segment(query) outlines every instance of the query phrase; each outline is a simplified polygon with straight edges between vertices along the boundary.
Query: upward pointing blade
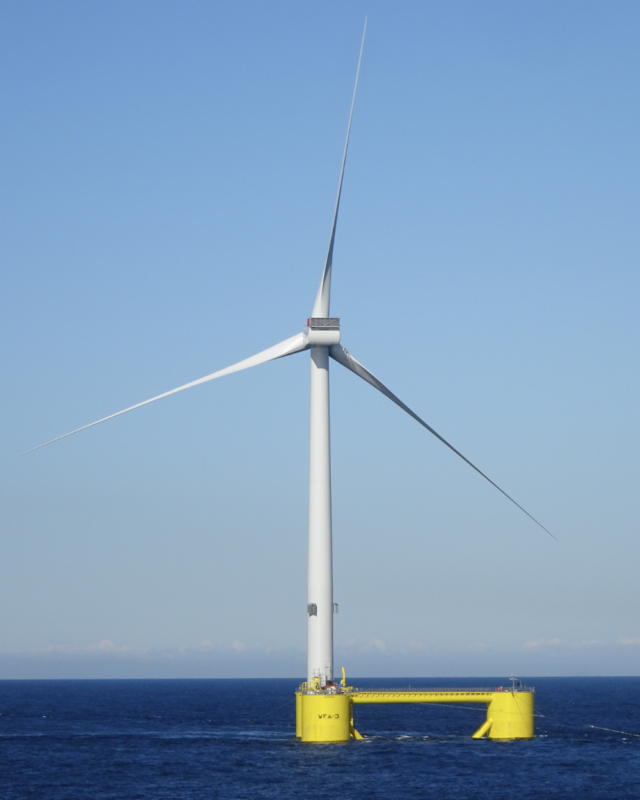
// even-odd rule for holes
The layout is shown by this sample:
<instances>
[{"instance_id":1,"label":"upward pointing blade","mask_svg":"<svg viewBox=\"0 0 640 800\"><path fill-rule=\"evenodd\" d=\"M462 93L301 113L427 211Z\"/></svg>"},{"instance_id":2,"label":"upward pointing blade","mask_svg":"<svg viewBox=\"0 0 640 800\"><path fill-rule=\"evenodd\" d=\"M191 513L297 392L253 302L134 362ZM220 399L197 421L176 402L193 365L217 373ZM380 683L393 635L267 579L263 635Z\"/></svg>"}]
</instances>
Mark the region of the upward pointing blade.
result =
<instances>
[{"instance_id":1,"label":"upward pointing blade","mask_svg":"<svg viewBox=\"0 0 640 800\"><path fill-rule=\"evenodd\" d=\"M240 362L196 380L139 403L65 434L20 454L24 455L98 424L138 408L182 391L230 374L273 360L308 349L308 338L303 332Z\"/></svg>"},{"instance_id":2,"label":"upward pointing blade","mask_svg":"<svg viewBox=\"0 0 640 800\"><path fill-rule=\"evenodd\" d=\"M354 88L345 144L335 208L326 260L320 284L313 308L312 317L328 317L330 304L331 273L335 236L344 174L352 119L358 81L360 66L366 31L367 19L365 22L362 39Z\"/></svg>"},{"instance_id":3,"label":"upward pointing blade","mask_svg":"<svg viewBox=\"0 0 640 800\"><path fill-rule=\"evenodd\" d=\"M373 386L399 406L436 437L498 490L548 534L557 541L557 538L527 511L485 474L407 406L367 369L359 362L341 345L332 345L329 351L332 358Z\"/></svg>"}]
</instances>

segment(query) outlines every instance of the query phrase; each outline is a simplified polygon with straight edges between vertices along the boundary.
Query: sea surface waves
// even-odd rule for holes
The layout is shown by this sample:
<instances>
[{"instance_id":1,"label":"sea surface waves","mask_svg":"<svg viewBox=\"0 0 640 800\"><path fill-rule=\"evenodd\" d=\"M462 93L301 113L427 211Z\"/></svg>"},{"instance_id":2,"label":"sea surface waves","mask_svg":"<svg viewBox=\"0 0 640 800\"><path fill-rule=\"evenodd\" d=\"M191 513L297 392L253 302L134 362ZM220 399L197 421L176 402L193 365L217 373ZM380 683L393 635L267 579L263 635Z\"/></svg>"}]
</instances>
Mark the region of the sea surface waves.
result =
<instances>
[{"instance_id":1,"label":"sea surface waves","mask_svg":"<svg viewBox=\"0 0 640 800\"><path fill-rule=\"evenodd\" d=\"M485 706L357 706L355 724L367 739L342 745L308 745L295 740L294 693L298 680L208 680L0 681L0 797L4 800L165 800L288 798L371 798L461 800L525 800L529 798L578 798L588 800L640 798L640 678L544 678L526 680L536 688L536 738L528 742L496 742L469 738L485 718ZM505 679L403 679L350 680L358 687L454 687L496 686Z\"/></svg>"}]
</instances>

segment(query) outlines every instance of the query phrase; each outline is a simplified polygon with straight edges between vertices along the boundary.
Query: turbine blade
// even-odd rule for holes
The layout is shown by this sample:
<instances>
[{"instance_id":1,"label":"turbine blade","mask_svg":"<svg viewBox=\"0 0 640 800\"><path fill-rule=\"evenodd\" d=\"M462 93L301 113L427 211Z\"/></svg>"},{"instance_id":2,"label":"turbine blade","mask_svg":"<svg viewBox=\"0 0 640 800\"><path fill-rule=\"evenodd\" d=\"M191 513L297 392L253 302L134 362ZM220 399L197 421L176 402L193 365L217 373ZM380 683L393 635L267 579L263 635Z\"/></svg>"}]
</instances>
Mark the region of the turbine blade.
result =
<instances>
[{"instance_id":1,"label":"turbine blade","mask_svg":"<svg viewBox=\"0 0 640 800\"><path fill-rule=\"evenodd\" d=\"M336 229L344 174L352 119L362 55L366 31L367 20L365 19L364 27L351 106L347 132L341 168L339 182L328 250L322 277L313 308L312 317L329 317L331 278L332 262Z\"/></svg>"},{"instance_id":2,"label":"turbine blade","mask_svg":"<svg viewBox=\"0 0 640 800\"><path fill-rule=\"evenodd\" d=\"M553 538L557 540L555 536L527 511L492 480L415 413L394 394L378 379L349 353L342 345L332 345L329 350L331 357L335 360L370 384L395 403L443 443L497 489L541 528Z\"/></svg>"},{"instance_id":3,"label":"turbine blade","mask_svg":"<svg viewBox=\"0 0 640 800\"><path fill-rule=\"evenodd\" d=\"M243 360L233 365L171 390L115 413L65 434L31 449L19 455L24 455L98 424L156 401L182 391L230 374L280 358L308 349L308 338L305 333L300 333L284 341L253 356Z\"/></svg>"}]
</instances>

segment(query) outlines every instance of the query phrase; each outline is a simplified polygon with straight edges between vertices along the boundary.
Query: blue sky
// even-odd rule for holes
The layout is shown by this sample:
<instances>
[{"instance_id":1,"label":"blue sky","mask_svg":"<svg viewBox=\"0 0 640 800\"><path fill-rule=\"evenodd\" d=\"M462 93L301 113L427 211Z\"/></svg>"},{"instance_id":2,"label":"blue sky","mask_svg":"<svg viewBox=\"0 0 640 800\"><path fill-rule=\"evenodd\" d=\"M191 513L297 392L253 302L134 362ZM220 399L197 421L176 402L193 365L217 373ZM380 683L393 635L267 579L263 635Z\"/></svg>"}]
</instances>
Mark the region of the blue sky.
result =
<instances>
[{"instance_id":1,"label":"blue sky","mask_svg":"<svg viewBox=\"0 0 640 800\"><path fill-rule=\"evenodd\" d=\"M331 365L337 663L356 675L497 675L640 674L638 449L639 141L640 8L633 2L354 3L30 2L1 4L0 234L2 354L0 677L299 676L305 664L308 443L308 353L260 367L175 396L21 458L15 455L60 434L247 357L300 331L310 313L326 250L363 21L369 19L334 258L332 313L341 317L343 344L398 395L559 537L555 542L393 404L337 365Z\"/></svg>"}]
</instances>

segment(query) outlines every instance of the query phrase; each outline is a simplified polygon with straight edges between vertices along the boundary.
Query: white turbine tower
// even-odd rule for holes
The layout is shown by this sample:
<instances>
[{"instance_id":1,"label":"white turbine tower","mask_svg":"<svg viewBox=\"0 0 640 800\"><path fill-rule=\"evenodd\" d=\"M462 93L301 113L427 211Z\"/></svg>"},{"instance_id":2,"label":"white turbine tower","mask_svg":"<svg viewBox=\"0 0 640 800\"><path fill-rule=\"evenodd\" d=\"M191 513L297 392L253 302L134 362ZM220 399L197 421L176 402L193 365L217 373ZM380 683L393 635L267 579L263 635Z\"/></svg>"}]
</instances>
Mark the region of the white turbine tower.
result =
<instances>
[{"instance_id":1,"label":"white turbine tower","mask_svg":"<svg viewBox=\"0 0 640 800\"><path fill-rule=\"evenodd\" d=\"M333 680L333 584L332 551L330 437L329 391L329 356L373 386L399 406L473 468L550 535L548 530L407 406L340 344L340 319L329 317L332 262L336 230L350 131L366 27L365 22L347 132L327 255L311 316L302 332L247 359L110 415L26 451L30 452L103 422L166 397L230 374L305 350L311 350L310 415L309 532L308 549L308 649L307 682L322 687Z\"/></svg>"}]
</instances>

